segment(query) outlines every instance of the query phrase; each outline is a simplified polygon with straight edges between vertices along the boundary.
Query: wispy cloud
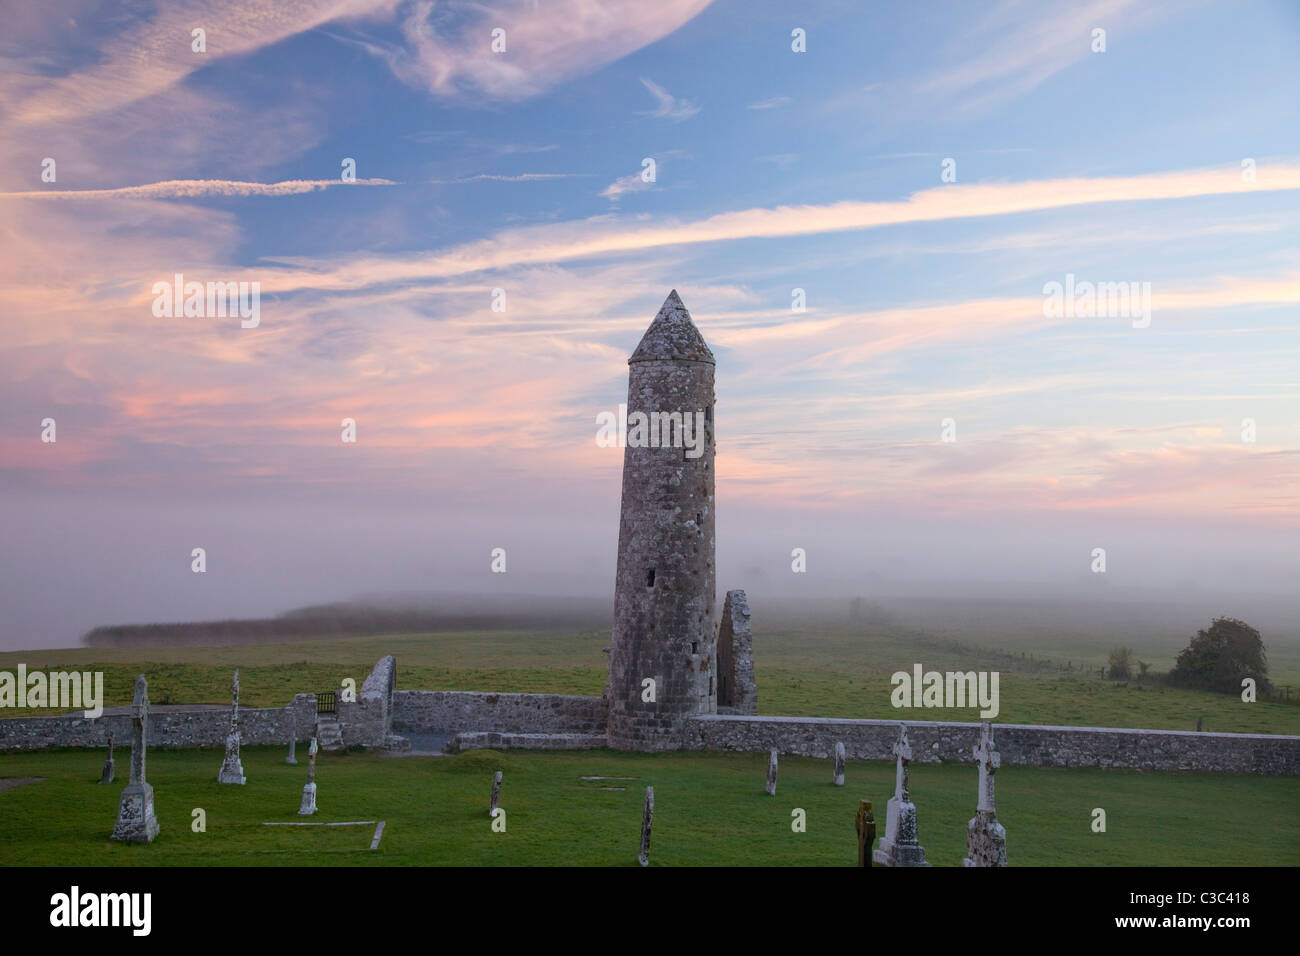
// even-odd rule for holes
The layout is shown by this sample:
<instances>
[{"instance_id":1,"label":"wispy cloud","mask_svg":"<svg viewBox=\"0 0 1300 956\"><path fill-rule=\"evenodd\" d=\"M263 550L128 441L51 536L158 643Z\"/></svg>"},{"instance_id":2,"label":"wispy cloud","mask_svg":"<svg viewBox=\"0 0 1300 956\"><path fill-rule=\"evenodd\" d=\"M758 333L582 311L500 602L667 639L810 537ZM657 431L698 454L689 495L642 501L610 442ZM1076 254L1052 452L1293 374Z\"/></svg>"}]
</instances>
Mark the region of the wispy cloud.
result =
<instances>
[{"instance_id":1,"label":"wispy cloud","mask_svg":"<svg viewBox=\"0 0 1300 956\"><path fill-rule=\"evenodd\" d=\"M183 205L128 206L152 227L116 237L122 215L87 217L83 211L15 204L17 234L44 236L44 245L16 244L17 258L0 264L0 279L32 321L14 322L0 354L0 395L12 408L39 395L38 407L70 408L101 423L52 449L0 434L5 467L71 486L159 488L180 468L194 481L330 482L395 491L416 487L436 448L493 488L508 487L502 450L529 448L533 465L584 482L617 476L618 458L603 455L591 440L591 417L625 389L627 352L648 320L644 308L626 309L630 291L660 286L689 256L637 256L578 267L510 265L511 310L494 314L487 305L496 276L354 292L316 291L337 281L321 263L303 262L299 295L277 295L256 336L203 320L156 321L149 317L147 276L180 259L217 270L239 243L233 214L217 212L202 236L192 235ZM844 509L860 502L921 509L937 494L952 512L1078 510L1196 515L1209 504L1274 519L1295 512L1295 499L1260 492L1291 486L1296 454L1253 454L1207 433L1161 437L1162 444L1107 429L1036 428L996 414L1000 403L1026 409L1132 382L1128 368L1108 381L1095 369L916 383L890 371L891 359L1024 336L1073 356L1074 342L1042 338L1070 324L1043 319L1041 297L963 300L844 314L738 313L710 317L709 305L754 303L745 290L686 286L685 295L707 337L727 357L729 450L718 458L732 498L760 503L829 495ZM1154 333L1179 310L1297 301L1300 285L1294 273L1201 283L1153 295ZM326 435L347 415L365 427L364 455L346 472L312 468ZM962 443L940 447L935 436L939 417L952 414L962 421ZM247 268L269 293L276 269ZM362 274L379 280L384 260L372 260ZM835 393L819 394L828 369L834 371ZM149 447L120 438L145 431ZM519 416L519 407L545 409L545 414ZM389 277L408 277L404 260ZM151 348L140 349L142 322ZM1074 328L1101 329L1085 319Z\"/></svg>"},{"instance_id":2,"label":"wispy cloud","mask_svg":"<svg viewBox=\"0 0 1300 956\"><path fill-rule=\"evenodd\" d=\"M778 108L792 102L791 97L785 96L776 96L771 98L759 101L748 106L749 110L766 110Z\"/></svg>"},{"instance_id":3,"label":"wispy cloud","mask_svg":"<svg viewBox=\"0 0 1300 956\"><path fill-rule=\"evenodd\" d=\"M955 184L918 191L904 200L877 202L845 201L828 204L743 209L688 222L669 221L628 223L609 217L504 230L495 237L428 254L380 259L351 257L335 263L321 263L309 271L288 271L266 278L262 287L360 288L374 282L447 277L513 265L551 263L672 246L760 238L773 238L874 229L899 224L990 217L1102 203L1165 200L1254 192L1300 190L1300 164L1273 163L1255 185L1243 183L1236 167L1168 172L1128 177L1073 178L1000 184ZM613 199L639 188L639 173L613 182L602 194Z\"/></svg>"},{"instance_id":4,"label":"wispy cloud","mask_svg":"<svg viewBox=\"0 0 1300 956\"><path fill-rule=\"evenodd\" d=\"M271 183L219 180L172 180L136 186L104 189L71 190L57 189L0 193L0 199L82 200L129 199L191 199L217 196L224 197L280 196L297 195L339 186L392 186L401 184L390 180L370 178L347 181L339 180L293 180Z\"/></svg>"},{"instance_id":5,"label":"wispy cloud","mask_svg":"<svg viewBox=\"0 0 1300 956\"><path fill-rule=\"evenodd\" d=\"M198 7L191 4L160 4L146 17L121 16L122 32L103 43L89 67L70 61L57 79L31 74L7 77L0 87L9 122L20 124L59 122L111 111L167 90L190 75L224 57L241 56L333 20L391 14L401 0L213 0ZM198 27L206 32L206 52L192 50L191 31ZM30 21L35 29L48 30L49 22Z\"/></svg>"},{"instance_id":6,"label":"wispy cloud","mask_svg":"<svg viewBox=\"0 0 1300 956\"><path fill-rule=\"evenodd\" d=\"M947 65L922 80L915 91L922 96L934 97L962 111L978 111L1028 93L1048 79L1091 55L1092 30L1122 27L1127 36L1176 12L1176 5L1147 4L1129 0L1103 0L1039 8L1029 17L1021 0L1002 0L950 46L950 55L939 60Z\"/></svg>"},{"instance_id":7,"label":"wispy cloud","mask_svg":"<svg viewBox=\"0 0 1300 956\"><path fill-rule=\"evenodd\" d=\"M613 202L617 202L627 193L644 191L650 189L653 184L642 178L642 172L635 172L617 179L600 192L600 196Z\"/></svg>"},{"instance_id":8,"label":"wispy cloud","mask_svg":"<svg viewBox=\"0 0 1300 956\"><path fill-rule=\"evenodd\" d=\"M463 184L477 182L523 182L546 181L570 178L590 176L592 174L564 173L527 173L515 175L485 174L477 174L472 176L450 179L440 179L428 180L433 184Z\"/></svg>"},{"instance_id":9,"label":"wispy cloud","mask_svg":"<svg viewBox=\"0 0 1300 956\"><path fill-rule=\"evenodd\" d=\"M711 340L724 346L781 357L788 369L847 368L876 360L888 354L1032 329L1066 323L1064 319L1046 319L1041 296L1010 299L981 299L812 318L800 314L779 322L763 324L744 322L711 330ZM1177 291L1152 291L1151 308L1156 322L1162 324L1188 311L1258 305L1284 305L1300 303L1300 272L1272 276L1225 279L1217 282L1191 284ZM1081 319L1085 328L1097 328L1106 319Z\"/></svg>"},{"instance_id":10,"label":"wispy cloud","mask_svg":"<svg viewBox=\"0 0 1300 956\"><path fill-rule=\"evenodd\" d=\"M636 0L552 0L542 5L529 0L503 0L490 8L466 4L455 12L461 15L452 23L435 4L424 0L411 6L402 24L403 44L370 39L355 41L383 60L401 81L440 97L454 97L472 103L464 94L477 94L500 100L520 100L535 96L567 80L593 72L670 34L706 8L712 0L662 0L651 4ZM492 50L492 30L504 29L504 52Z\"/></svg>"},{"instance_id":11,"label":"wispy cloud","mask_svg":"<svg viewBox=\"0 0 1300 956\"><path fill-rule=\"evenodd\" d=\"M690 118L699 113L700 107L685 99L678 99L661 86L648 79L643 77L641 82L656 100L657 104L655 109L644 114L656 118L661 118L679 121Z\"/></svg>"}]
</instances>

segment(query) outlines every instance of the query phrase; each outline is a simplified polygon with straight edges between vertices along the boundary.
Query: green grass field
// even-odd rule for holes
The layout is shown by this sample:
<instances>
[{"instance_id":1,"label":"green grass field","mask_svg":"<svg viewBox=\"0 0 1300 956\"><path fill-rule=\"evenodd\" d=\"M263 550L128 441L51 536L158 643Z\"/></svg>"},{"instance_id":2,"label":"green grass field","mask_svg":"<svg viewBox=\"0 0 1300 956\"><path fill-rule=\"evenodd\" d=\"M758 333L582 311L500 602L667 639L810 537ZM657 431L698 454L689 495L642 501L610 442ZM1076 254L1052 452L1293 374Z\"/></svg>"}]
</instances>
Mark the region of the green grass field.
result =
<instances>
[{"instance_id":1,"label":"green grass field","mask_svg":"<svg viewBox=\"0 0 1300 956\"><path fill-rule=\"evenodd\" d=\"M830 761L782 757L776 798L764 793L766 756L759 754L496 753L484 750L443 758L399 758L367 753L323 754L318 762L318 815L306 819L296 816L306 766L287 767L282 749L257 747L242 752L248 783L242 787L217 785L220 751L152 751L147 764L162 834L148 847L115 844L109 838L122 785L98 786L100 752L68 751L0 755L0 777L41 777L45 780L0 793L0 865L636 865L643 787L656 788L652 865L853 865L856 852L854 815L859 797L874 800L880 832L894 771L888 762L849 762L845 787L830 784ZM1300 780L1222 775L1141 774L1126 771L1007 767L997 773L999 818L1006 827L1011 865L1294 865L1300 857ZM976 795L976 772L971 766L913 764L912 792L919 811L920 839L933 865L960 865ZM368 850L375 827L267 827L264 822L387 821L380 847ZM504 771L501 805L506 811L506 833L493 833L487 811L492 772ZM1091 832L1092 810L1107 811L1107 832ZM792 832L792 809L806 810L807 832ZM193 808L206 810L206 833L191 831ZM594 776L632 779L583 781Z\"/></svg>"},{"instance_id":2,"label":"green grass field","mask_svg":"<svg viewBox=\"0 0 1300 956\"><path fill-rule=\"evenodd\" d=\"M763 755L475 752L455 757L392 757L364 752L320 756L318 822L385 820L380 849L369 850L374 827L268 827L267 821L299 822L296 812L307 769L284 765L282 748L245 748L246 787L217 785L221 751L150 751L148 776L156 791L162 836L149 848L118 845L109 840L128 760L120 750L118 783L98 787L101 750L0 754L0 778L45 778L0 792L0 865L435 865L635 865L643 788L656 787L654 865L852 865L855 854L854 814L859 797L874 801L882 834L885 801L893 791L892 764L850 763L847 787L831 786L829 761L783 757L777 798L765 796ZM927 669L998 670L1001 674L999 721L1191 730L1200 716L1207 730L1300 734L1300 707L1275 702L1243 703L1235 696L1099 680L1089 648L1061 643L1051 661L1023 647L968 646L945 634L890 627L857 630L790 626L754 636L761 714L973 721L974 710L895 710L889 704L890 674L920 661ZM605 680L606 633L479 632L340 639L258 646L56 650L0 654L0 668L104 670L107 705L128 704L134 675L145 672L153 703L228 703L231 669L238 665L244 706L280 706L295 693L338 688L347 676L361 683L380 656L397 656L399 689L455 689L600 694ZM1013 865L1294 865L1300 858L1300 780L1215 774L1145 774L1116 770L1007 767L998 773L998 807ZM919 807L922 842L935 865L959 865L976 796L976 772L970 765L913 765L913 796ZM507 833L492 833L486 810L492 771L503 772ZM793 808L807 811L807 833L791 832ZM1108 813L1107 833L1091 832L1092 809ZM207 832L191 832L191 810L206 810ZM629 780L583 781L583 776L625 777Z\"/></svg>"},{"instance_id":3,"label":"green grass field","mask_svg":"<svg viewBox=\"0 0 1300 956\"><path fill-rule=\"evenodd\" d=\"M1000 722L1194 730L1199 716L1206 731L1300 734L1300 706L1265 700L1247 704L1235 696L1172 688L1150 683L1104 681L1078 668L1086 656L1066 645L1053 661L1063 663L1074 653L1075 669L1061 672L1053 663L899 628L858 630L827 628L758 634L754 640L760 712L767 715L963 721L978 720L975 709L895 710L890 703L890 674L920 661L927 669L996 670L1000 672ZM153 704L228 703L232 668L240 667L241 704L251 707L282 706L296 693L339 688L342 678L352 677L359 687L379 657L391 653L398 659L398 689L473 690L600 695L605 684L607 633L560 634L511 632L480 632L394 636L253 646L55 650L0 654L0 669L14 669L20 660L32 669L104 670L106 705L129 705L134 676L143 670L148 677ZM8 710L6 717L49 712Z\"/></svg>"}]
</instances>

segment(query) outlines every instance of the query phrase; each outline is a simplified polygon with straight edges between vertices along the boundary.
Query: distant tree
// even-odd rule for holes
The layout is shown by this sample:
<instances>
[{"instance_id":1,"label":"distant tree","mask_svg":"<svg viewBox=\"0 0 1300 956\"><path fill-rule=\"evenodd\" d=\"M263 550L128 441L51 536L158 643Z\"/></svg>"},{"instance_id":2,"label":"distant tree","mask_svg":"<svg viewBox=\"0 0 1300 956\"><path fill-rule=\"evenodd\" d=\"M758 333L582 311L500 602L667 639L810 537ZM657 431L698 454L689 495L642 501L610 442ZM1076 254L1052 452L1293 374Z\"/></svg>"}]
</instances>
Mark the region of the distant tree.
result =
<instances>
[{"instance_id":1,"label":"distant tree","mask_svg":"<svg viewBox=\"0 0 1300 956\"><path fill-rule=\"evenodd\" d=\"M1137 664L1139 671L1138 678L1141 680L1147 677L1150 664L1147 662L1139 660Z\"/></svg>"},{"instance_id":2,"label":"distant tree","mask_svg":"<svg viewBox=\"0 0 1300 956\"><path fill-rule=\"evenodd\" d=\"M1132 653L1129 648L1122 647L1110 651L1108 662L1107 675L1110 679L1121 680L1128 680L1131 675L1131 663Z\"/></svg>"},{"instance_id":3,"label":"distant tree","mask_svg":"<svg viewBox=\"0 0 1300 956\"><path fill-rule=\"evenodd\" d=\"M1200 629L1187 647L1179 655L1170 676L1171 682L1184 686L1233 693L1240 692L1243 677L1254 678L1258 691L1267 691L1269 687L1264 646L1259 632L1244 622L1233 618L1221 617L1214 619L1209 629Z\"/></svg>"},{"instance_id":4,"label":"distant tree","mask_svg":"<svg viewBox=\"0 0 1300 956\"><path fill-rule=\"evenodd\" d=\"M869 626L885 626L893 623L895 617L878 602L868 601L859 596L851 600L849 616L851 622Z\"/></svg>"}]
</instances>

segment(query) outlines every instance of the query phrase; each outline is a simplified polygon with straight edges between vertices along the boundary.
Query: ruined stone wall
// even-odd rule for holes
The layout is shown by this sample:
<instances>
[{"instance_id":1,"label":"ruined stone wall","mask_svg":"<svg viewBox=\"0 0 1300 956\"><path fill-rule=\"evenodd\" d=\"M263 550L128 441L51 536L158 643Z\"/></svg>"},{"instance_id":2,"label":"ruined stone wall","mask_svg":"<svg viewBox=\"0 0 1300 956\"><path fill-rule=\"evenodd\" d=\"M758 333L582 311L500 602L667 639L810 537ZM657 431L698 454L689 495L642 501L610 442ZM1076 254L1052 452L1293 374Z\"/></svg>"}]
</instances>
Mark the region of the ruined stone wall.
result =
<instances>
[{"instance_id":1,"label":"ruined stone wall","mask_svg":"<svg viewBox=\"0 0 1300 956\"><path fill-rule=\"evenodd\" d=\"M337 701L337 707L340 730L345 746L360 745L370 747L382 747L391 734L392 716L392 700L396 678L396 660L390 655L381 659L364 682L354 702Z\"/></svg>"},{"instance_id":2,"label":"ruined stone wall","mask_svg":"<svg viewBox=\"0 0 1300 956\"><path fill-rule=\"evenodd\" d=\"M730 714L757 715L757 692L754 672L750 612L745 591L737 589L726 592L717 641L719 681L717 705L720 713L725 706Z\"/></svg>"},{"instance_id":3,"label":"ruined stone wall","mask_svg":"<svg viewBox=\"0 0 1300 956\"><path fill-rule=\"evenodd\" d=\"M0 750L28 750L65 747L106 747L109 733L114 735L116 755L129 751L132 732L131 713L107 713L96 719L86 719L79 712L73 715L0 719ZM149 747L170 748L195 747L223 747L229 729L230 711L228 707L196 709L154 705L149 712L148 741ZM239 727L242 745L288 745L292 720L295 713L298 740L311 738L315 722L315 696L300 693L289 706L281 708L239 708Z\"/></svg>"},{"instance_id":4,"label":"ruined stone wall","mask_svg":"<svg viewBox=\"0 0 1300 956\"><path fill-rule=\"evenodd\" d=\"M591 735L604 734L608 712L604 699L571 695L442 691L396 691L393 696L392 730L397 733L435 733L446 734L478 732L525 734L570 734Z\"/></svg>"},{"instance_id":5,"label":"ruined stone wall","mask_svg":"<svg viewBox=\"0 0 1300 956\"><path fill-rule=\"evenodd\" d=\"M1300 776L1300 736L1207 733L1058 726L994 724L996 742L1003 764L1074 767L1110 767L1157 771L1190 770ZM714 715L699 715L685 720L682 744L690 750L770 751L823 758L833 753L836 742L843 742L848 759L890 760L898 732L898 721ZM979 724L921 721L906 721L915 762L974 761L971 752L979 738Z\"/></svg>"}]
</instances>

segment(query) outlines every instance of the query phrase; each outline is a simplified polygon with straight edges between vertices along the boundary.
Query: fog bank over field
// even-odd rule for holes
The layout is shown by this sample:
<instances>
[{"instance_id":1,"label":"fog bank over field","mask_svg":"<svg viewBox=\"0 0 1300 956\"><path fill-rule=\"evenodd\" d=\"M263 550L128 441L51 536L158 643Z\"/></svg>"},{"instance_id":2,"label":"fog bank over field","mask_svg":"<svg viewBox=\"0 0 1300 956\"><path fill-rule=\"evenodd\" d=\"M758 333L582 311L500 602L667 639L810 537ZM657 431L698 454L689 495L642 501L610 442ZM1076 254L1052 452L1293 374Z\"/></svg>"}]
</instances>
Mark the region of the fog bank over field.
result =
<instances>
[{"instance_id":1,"label":"fog bank over field","mask_svg":"<svg viewBox=\"0 0 1300 956\"><path fill-rule=\"evenodd\" d=\"M300 607L381 597L384 605L429 606L449 614L551 614L572 598L579 618L607 627L617 543L618 486L586 499L541 510L509 500L467 503L370 501L350 508L309 497L295 501L227 497L194 502L81 497L7 496L0 510L7 541L0 558L0 650L73 646L91 628L108 625L274 617ZM1176 528L1110 518L991 517L979 522L816 509L756 510L722 498L718 521L719 592L743 586L758 615L847 622L850 598L876 601L917 627L997 626L1013 607L1012 619L1047 628L1116 628L1139 620L1187 632L1217 614L1237 615L1265 630L1294 628L1300 606L1293 584L1300 578L1300 554L1293 531L1204 521ZM1107 548L1107 573L1090 572L1094 546ZM206 548L207 572L191 572L192 548ZM491 573L491 551L506 549L506 574ZM791 549L805 549L807 572L791 572Z\"/></svg>"}]
</instances>

